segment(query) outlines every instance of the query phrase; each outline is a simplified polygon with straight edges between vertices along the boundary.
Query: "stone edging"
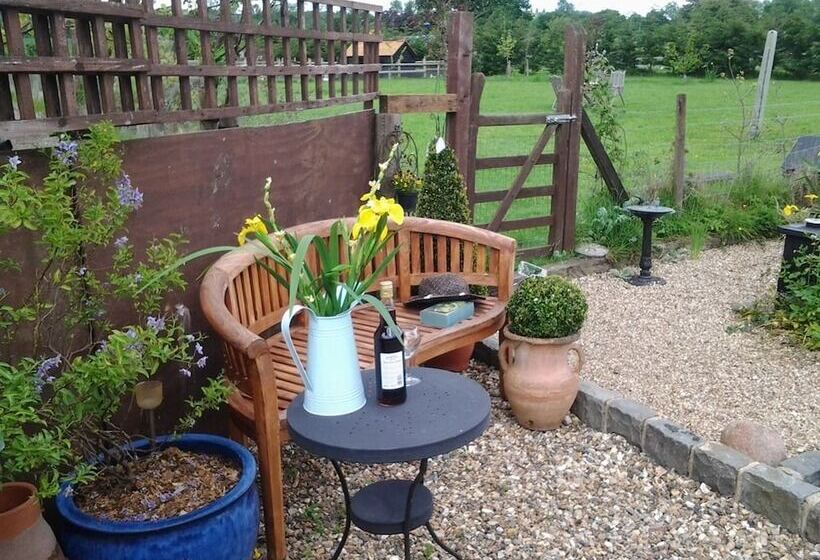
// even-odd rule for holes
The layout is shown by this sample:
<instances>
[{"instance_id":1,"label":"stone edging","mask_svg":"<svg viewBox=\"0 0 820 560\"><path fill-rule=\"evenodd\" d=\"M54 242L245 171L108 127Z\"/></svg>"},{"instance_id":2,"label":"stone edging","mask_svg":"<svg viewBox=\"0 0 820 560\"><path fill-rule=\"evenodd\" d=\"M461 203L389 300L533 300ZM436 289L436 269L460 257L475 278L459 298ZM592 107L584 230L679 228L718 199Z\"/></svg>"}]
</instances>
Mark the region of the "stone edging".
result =
<instances>
[{"instance_id":1,"label":"stone edging","mask_svg":"<svg viewBox=\"0 0 820 560\"><path fill-rule=\"evenodd\" d=\"M652 409L638 402L625 398L590 381L582 380L578 394L571 410L581 421L596 430L620 435L647 454L655 463L705 484L722 495L731 497L772 521L814 543L820 543L820 489L816 464L807 465L803 455L788 459L778 468L754 461L745 455L720 443L707 441L683 427L659 415ZM497 342L490 340L477 344L474 358L498 368ZM813 452L807 461L820 461L820 453ZM806 481L801 471L810 472L812 484Z\"/></svg>"},{"instance_id":2,"label":"stone edging","mask_svg":"<svg viewBox=\"0 0 820 560\"><path fill-rule=\"evenodd\" d=\"M722 495L731 497L772 521L814 543L820 542L820 487L805 481L797 470L760 463L723 444L705 441L701 437L663 417L641 403L625 398L590 381L582 380L578 395L571 410L579 419L593 429L620 435L641 449L656 463L705 484ZM792 458L783 463L792 464L799 462Z\"/></svg>"}]
</instances>

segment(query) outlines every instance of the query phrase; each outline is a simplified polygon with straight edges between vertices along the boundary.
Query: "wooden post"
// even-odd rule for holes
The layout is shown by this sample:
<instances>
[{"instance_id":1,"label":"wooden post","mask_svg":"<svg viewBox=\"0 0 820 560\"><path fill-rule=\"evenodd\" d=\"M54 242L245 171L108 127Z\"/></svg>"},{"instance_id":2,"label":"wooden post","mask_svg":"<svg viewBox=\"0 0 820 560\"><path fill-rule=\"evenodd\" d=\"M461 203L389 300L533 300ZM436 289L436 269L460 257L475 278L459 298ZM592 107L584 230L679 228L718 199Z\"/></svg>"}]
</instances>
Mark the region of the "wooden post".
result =
<instances>
[{"instance_id":1,"label":"wooden post","mask_svg":"<svg viewBox=\"0 0 820 560\"><path fill-rule=\"evenodd\" d=\"M760 70L756 93L754 110L752 120L750 126L750 137L755 138L760 134L762 127L766 101L770 82L777 39L777 31L773 30L769 30L767 34Z\"/></svg>"},{"instance_id":2,"label":"wooden post","mask_svg":"<svg viewBox=\"0 0 820 560\"><path fill-rule=\"evenodd\" d=\"M676 132L674 146L673 176L674 180L674 206L679 209L682 208L684 196L685 182L685 156L686 150L685 146L686 124L686 94L678 94L676 105Z\"/></svg>"},{"instance_id":3,"label":"wooden post","mask_svg":"<svg viewBox=\"0 0 820 560\"><path fill-rule=\"evenodd\" d=\"M476 184L476 168L477 144L479 128L478 123L478 118L480 114L480 104L485 82L485 77L483 73L474 73L471 79L471 100L469 112L469 140L467 160L468 164L465 178L470 206L471 214L474 214L475 206Z\"/></svg>"},{"instance_id":4,"label":"wooden post","mask_svg":"<svg viewBox=\"0 0 820 560\"><path fill-rule=\"evenodd\" d=\"M457 96L457 110L446 114L446 142L455 151L460 171L464 177L468 177L469 127L470 89L473 40L473 15L468 12L455 12L450 15L448 24L447 47L447 92Z\"/></svg>"},{"instance_id":5,"label":"wooden post","mask_svg":"<svg viewBox=\"0 0 820 560\"><path fill-rule=\"evenodd\" d=\"M555 195L552 202L553 225L550 229L549 242L555 250L570 251L574 249L581 131L585 54L585 32L579 27L570 24L565 30L564 65L562 89L558 98L557 108L559 113L575 116L574 121L559 126L555 141L556 161L554 168Z\"/></svg>"}]
</instances>

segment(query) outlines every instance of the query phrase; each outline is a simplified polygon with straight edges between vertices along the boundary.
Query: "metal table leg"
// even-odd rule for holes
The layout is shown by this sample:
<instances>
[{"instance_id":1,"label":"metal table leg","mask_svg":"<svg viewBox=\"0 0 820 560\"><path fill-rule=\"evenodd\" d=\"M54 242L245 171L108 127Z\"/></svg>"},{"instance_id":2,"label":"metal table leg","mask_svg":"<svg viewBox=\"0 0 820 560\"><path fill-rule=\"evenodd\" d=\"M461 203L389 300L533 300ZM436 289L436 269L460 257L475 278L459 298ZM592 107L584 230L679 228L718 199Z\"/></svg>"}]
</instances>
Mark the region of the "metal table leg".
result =
<instances>
[{"instance_id":1,"label":"metal table leg","mask_svg":"<svg viewBox=\"0 0 820 560\"><path fill-rule=\"evenodd\" d=\"M423 486L428 464L428 459L423 459L420 464L419 471L412 484L409 491L405 513L404 542L404 554L405 560L410 560L410 538L409 521L413 498L417 488ZM458 560L462 560L461 556L439 539L428 520L425 526L436 544L446 552Z\"/></svg>"},{"instance_id":2,"label":"metal table leg","mask_svg":"<svg viewBox=\"0 0 820 560\"><path fill-rule=\"evenodd\" d=\"M341 484L345 505L345 527L340 541L332 558L332 560L337 560L339 557L345 545L349 535L351 525L350 504L350 496L346 479L339 463L334 460L330 460L336 472Z\"/></svg>"}]
</instances>

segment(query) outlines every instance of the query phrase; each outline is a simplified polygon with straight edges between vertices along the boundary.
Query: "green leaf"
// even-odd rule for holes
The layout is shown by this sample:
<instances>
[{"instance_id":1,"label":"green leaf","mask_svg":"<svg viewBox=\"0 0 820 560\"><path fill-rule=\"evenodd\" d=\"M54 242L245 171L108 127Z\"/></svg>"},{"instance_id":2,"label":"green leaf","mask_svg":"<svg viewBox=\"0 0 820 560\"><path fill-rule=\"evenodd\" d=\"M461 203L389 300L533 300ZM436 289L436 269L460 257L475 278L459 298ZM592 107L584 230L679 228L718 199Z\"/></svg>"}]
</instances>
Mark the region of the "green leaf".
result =
<instances>
[{"instance_id":1,"label":"green leaf","mask_svg":"<svg viewBox=\"0 0 820 560\"><path fill-rule=\"evenodd\" d=\"M299 243L296 249L291 270L289 293L289 309L292 310L296 303L299 284L301 280L302 273L305 268L305 256L316 235L308 234L299 240ZM309 302L302 302L307 306Z\"/></svg>"}]
</instances>

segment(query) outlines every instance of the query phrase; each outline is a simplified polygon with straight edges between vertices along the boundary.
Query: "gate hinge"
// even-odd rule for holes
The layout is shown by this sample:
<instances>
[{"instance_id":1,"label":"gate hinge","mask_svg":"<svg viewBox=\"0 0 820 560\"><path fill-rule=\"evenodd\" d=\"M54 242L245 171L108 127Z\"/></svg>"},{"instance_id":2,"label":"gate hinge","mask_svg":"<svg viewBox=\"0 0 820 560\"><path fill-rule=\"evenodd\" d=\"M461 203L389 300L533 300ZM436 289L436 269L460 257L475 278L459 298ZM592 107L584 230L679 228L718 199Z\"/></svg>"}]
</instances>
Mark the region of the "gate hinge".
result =
<instances>
[{"instance_id":1,"label":"gate hinge","mask_svg":"<svg viewBox=\"0 0 820 560\"><path fill-rule=\"evenodd\" d=\"M563 124L568 124L578 119L575 115L565 114L551 114L546 116L546 124L550 125Z\"/></svg>"}]
</instances>

